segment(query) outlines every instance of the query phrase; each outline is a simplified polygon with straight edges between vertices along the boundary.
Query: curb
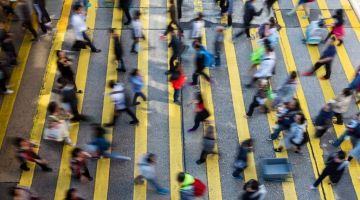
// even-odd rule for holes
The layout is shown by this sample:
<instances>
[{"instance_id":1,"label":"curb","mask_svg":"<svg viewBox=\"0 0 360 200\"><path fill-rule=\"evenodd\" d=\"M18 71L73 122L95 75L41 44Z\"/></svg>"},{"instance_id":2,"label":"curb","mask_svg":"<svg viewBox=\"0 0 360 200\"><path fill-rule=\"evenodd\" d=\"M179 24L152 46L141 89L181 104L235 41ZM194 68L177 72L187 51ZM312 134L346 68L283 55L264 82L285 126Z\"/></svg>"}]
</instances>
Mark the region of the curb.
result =
<instances>
[{"instance_id":1,"label":"curb","mask_svg":"<svg viewBox=\"0 0 360 200\"><path fill-rule=\"evenodd\" d=\"M360 21L360 1L358 0L349 0L351 5L357 16Z\"/></svg>"}]
</instances>

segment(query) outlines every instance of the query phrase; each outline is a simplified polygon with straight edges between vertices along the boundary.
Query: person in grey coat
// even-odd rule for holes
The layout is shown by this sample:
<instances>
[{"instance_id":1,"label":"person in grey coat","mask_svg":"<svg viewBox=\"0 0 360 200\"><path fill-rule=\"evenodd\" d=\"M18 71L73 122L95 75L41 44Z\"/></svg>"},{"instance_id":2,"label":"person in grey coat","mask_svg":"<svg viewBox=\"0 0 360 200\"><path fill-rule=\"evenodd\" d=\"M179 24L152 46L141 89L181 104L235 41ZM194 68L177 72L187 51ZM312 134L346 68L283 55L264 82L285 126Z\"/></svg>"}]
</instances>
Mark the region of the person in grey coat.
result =
<instances>
[{"instance_id":1,"label":"person in grey coat","mask_svg":"<svg viewBox=\"0 0 360 200\"><path fill-rule=\"evenodd\" d=\"M206 134L203 138L202 144L203 142L203 148L200 157L200 159L195 162L199 165L205 162L208 154L215 154L214 150L216 142L214 134L214 127L211 125L207 127Z\"/></svg>"}]
</instances>

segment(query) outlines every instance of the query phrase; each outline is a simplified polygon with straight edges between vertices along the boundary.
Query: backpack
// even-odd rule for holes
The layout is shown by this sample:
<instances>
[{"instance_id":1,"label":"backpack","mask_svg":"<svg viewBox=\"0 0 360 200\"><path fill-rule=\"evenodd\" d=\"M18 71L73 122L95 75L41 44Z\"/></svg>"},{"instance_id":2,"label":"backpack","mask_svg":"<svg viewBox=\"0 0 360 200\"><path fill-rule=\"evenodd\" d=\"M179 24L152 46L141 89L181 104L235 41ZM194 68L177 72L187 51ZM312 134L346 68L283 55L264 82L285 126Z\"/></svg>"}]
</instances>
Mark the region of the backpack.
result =
<instances>
[{"instance_id":1,"label":"backpack","mask_svg":"<svg viewBox=\"0 0 360 200\"><path fill-rule=\"evenodd\" d=\"M258 48L257 48L252 52L250 57L252 64L260 64L262 60L262 58L264 54L265 50L263 46L262 46Z\"/></svg>"},{"instance_id":2,"label":"backpack","mask_svg":"<svg viewBox=\"0 0 360 200\"><path fill-rule=\"evenodd\" d=\"M194 196L196 197L200 197L204 195L206 191L207 188L205 184L200 180L195 178L195 180L193 184L194 192Z\"/></svg>"},{"instance_id":3,"label":"backpack","mask_svg":"<svg viewBox=\"0 0 360 200\"><path fill-rule=\"evenodd\" d=\"M201 49L199 52L200 55L201 53L204 57L204 64L206 67L213 68L215 65L215 59L214 55L210 53L210 52L205 49Z\"/></svg>"}]
</instances>

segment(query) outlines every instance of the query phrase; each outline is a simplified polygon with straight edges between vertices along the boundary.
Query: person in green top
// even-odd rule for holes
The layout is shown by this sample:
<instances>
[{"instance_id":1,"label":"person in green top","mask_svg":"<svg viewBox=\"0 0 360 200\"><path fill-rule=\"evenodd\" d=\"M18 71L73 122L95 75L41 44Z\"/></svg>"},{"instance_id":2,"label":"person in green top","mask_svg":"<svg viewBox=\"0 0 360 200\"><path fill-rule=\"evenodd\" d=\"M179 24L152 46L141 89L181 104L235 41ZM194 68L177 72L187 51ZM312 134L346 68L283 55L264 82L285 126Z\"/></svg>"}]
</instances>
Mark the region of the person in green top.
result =
<instances>
[{"instance_id":1,"label":"person in green top","mask_svg":"<svg viewBox=\"0 0 360 200\"><path fill-rule=\"evenodd\" d=\"M180 191L179 189L180 195L180 200L195 200L194 191L194 187L193 185L195 181L195 178L191 175L187 173L183 172L180 172L177 177L177 180L180 185Z\"/></svg>"}]
</instances>

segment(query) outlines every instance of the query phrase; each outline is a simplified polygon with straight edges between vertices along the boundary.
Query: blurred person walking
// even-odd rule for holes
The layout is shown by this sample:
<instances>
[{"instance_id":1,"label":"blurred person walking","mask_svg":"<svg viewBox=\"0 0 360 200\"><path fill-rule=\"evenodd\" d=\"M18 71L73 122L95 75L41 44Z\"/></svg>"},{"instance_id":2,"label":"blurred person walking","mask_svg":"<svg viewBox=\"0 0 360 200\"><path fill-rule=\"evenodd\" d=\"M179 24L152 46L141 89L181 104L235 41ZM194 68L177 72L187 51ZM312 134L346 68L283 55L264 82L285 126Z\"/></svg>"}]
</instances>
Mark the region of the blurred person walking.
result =
<instances>
[{"instance_id":1,"label":"blurred person walking","mask_svg":"<svg viewBox=\"0 0 360 200\"><path fill-rule=\"evenodd\" d=\"M0 20L0 42L1 48L7 56L8 64L13 65L11 66L17 65L17 59L16 61L17 55L17 51L16 53L15 47L13 43L13 39L12 38L13 34L9 32L5 29L5 22Z\"/></svg>"},{"instance_id":2,"label":"blurred person walking","mask_svg":"<svg viewBox=\"0 0 360 200\"><path fill-rule=\"evenodd\" d=\"M316 131L315 134L315 136L319 138L323 136L331 126L332 124L332 119L334 115L333 108L332 104L328 103L320 110L320 111L316 118L314 123Z\"/></svg>"},{"instance_id":3,"label":"blurred person walking","mask_svg":"<svg viewBox=\"0 0 360 200\"><path fill-rule=\"evenodd\" d=\"M22 27L25 29L27 29L32 33L33 37L32 41L36 41L38 40L38 36L37 32L34 28L31 20L32 18L32 11L29 3L28 0L18 0L17 5L18 8L20 12L20 16L22 23Z\"/></svg>"},{"instance_id":4,"label":"blurred person walking","mask_svg":"<svg viewBox=\"0 0 360 200\"><path fill-rule=\"evenodd\" d=\"M262 111L262 112L267 113L268 111L268 109L266 105L267 97L268 99L267 94L269 89L269 85L268 80L264 79L259 79L258 82L258 88L256 93L253 98L252 102L249 106L248 110L246 113L245 118L251 118L255 109L255 108L260 107Z\"/></svg>"},{"instance_id":5,"label":"blurred person walking","mask_svg":"<svg viewBox=\"0 0 360 200\"><path fill-rule=\"evenodd\" d=\"M253 147L253 140L250 138L245 140L240 144L238 151L234 164L234 166L235 170L233 171L232 175L234 178L242 180L243 178L240 174L247 168L248 162L248 153L250 153L252 151Z\"/></svg>"},{"instance_id":6,"label":"blurred person walking","mask_svg":"<svg viewBox=\"0 0 360 200\"><path fill-rule=\"evenodd\" d=\"M130 9L130 6L132 2L132 0L121 0L120 2L119 0L118 8L123 10L124 13L127 19L127 20L124 24L124 25L128 25L130 24L132 20L129 9Z\"/></svg>"},{"instance_id":7,"label":"blurred person walking","mask_svg":"<svg viewBox=\"0 0 360 200\"><path fill-rule=\"evenodd\" d=\"M205 184L200 180L196 178L188 173L184 172L179 172L177 178L177 180L180 186L179 193L180 191L180 200L193 200L197 199L198 196L199 198L205 195L207 188Z\"/></svg>"},{"instance_id":8,"label":"blurred person walking","mask_svg":"<svg viewBox=\"0 0 360 200\"><path fill-rule=\"evenodd\" d=\"M170 79L170 81L174 90L173 98L174 102L175 103L180 105L181 104L180 99L179 101L181 91L184 86L185 82L186 82L187 78L185 75L182 64L179 62L177 62L177 63L174 70L171 74Z\"/></svg>"},{"instance_id":9,"label":"blurred person walking","mask_svg":"<svg viewBox=\"0 0 360 200\"><path fill-rule=\"evenodd\" d=\"M303 7L305 11L305 16L304 14L303 19L305 19L309 18L310 14L310 10L309 5L310 3L316 1L314 0L299 0L297 4L292 10L287 13L287 15L293 15L300 6L304 6Z\"/></svg>"},{"instance_id":10,"label":"blurred person walking","mask_svg":"<svg viewBox=\"0 0 360 200\"><path fill-rule=\"evenodd\" d=\"M115 29L113 28L111 29L110 30L111 38L112 38L114 42L113 41L114 47L114 52L115 58L118 64L117 70L121 72L126 72L126 69L123 57L123 49L121 41L120 43L120 38L119 34L117 34Z\"/></svg>"},{"instance_id":11,"label":"blurred person walking","mask_svg":"<svg viewBox=\"0 0 360 200\"><path fill-rule=\"evenodd\" d=\"M254 18L256 16L260 16L262 13L263 9L256 11L256 10L253 4L256 1L254 0L247 0L244 6L243 23L244 30L241 31L235 35L235 38L237 38L241 36L241 35L245 33L248 40L249 39L251 38L250 34L250 30L251 22Z\"/></svg>"},{"instance_id":12,"label":"blurred person walking","mask_svg":"<svg viewBox=\"0 0 360 200\"><path fill-rule=\"evenodd\" d=\"M177 26L176 27L179 32L179 34L183 34L183 31L178 21L176 10L174 2L174 0L170 0L169 2L170 4L168 12L170 15L170 21L165 31L160 37L161 40L165 40L168 33L173 31L174 30L173 26Z\"/></svg>"},{"instance_id":13,"label":"blurred person walking","mask_svg":"<svg viewBox=\"0 0 360 200\"><path fill-rule=\"evenodd\" d=\"M334 113L334 115L336 118L335 124L342 125L343 123L343 114L347 112L349 108L351 101L352 97L352 93L350 89L346 88L344 89L343 89L342 93L337 96L332 100L330 102L332 105Z\"/></svg>"},{"instance_id":14,"label":"blurred person walking","mask_svg":"<svg viewBox=\"0 0 360 200\"><path fill-rule=\"evenodd\" d=\"M74 177L82 182L88 181L92 181L93 179L91 176L87 166L87 159L91 157L92 156L88 153L77 147L73 149L71 155L72 157L70 162L70 166L72 173L72 174Z\"/></svg>"},{"instance_id":15,"label":"blurred person walking","mask_svg":"<svg viewBox=\"0 0 360 200\"><path fill-rule=\"evenodd\" d=\"M276 94L274 99L272 102L272 107L275 108L280 104L285 103L286 103L292 100L294 95L296 91L296 88L298 83L296 79L297 79L297 73L294 71L292 71L283 84L277 89L276 90L275 94Z\"/></svg>"},{"instance_id":16,"label":"blurred person walking","mask_svg":"<svg viewBox=\"0 0 360 200\"><path fill-rule=\"evenodd\" d=\"M131 73L129 78L129 82L131 83L134 94L133 100L132 104L134 105L138 105L141 103L137 101L137 98L140 97L144 100L142 101L146 101L147 99L145 95L142 91L142 90L144 86L143 78L138 69L134 69Z\"/></svg>"},{"instance_id":17,"label":"blurred person walking","mask_svg":"<svg viewBox=\"0 0 360 200\"><path fill-rule=\"evenodd\" d=\"M33 0L33 4L35 12L38 18L38 22L40 25L40 27L44 34L48 33L48 31L52 32L51 21L50 17L47 10L46 9L45 0Z\"/></svg>"},{"instance_id":18,"label":"blurred person walking","mask_svg":"<svg viewBox=\"0 0 360 200\"><path fill-rule=\"evenodd\" d=\"M206 129L206 133L203 138L202 141L202 151L199 160L198 160L195 162L199 165L205 162L208 154L217 154L215 151L215 147L216 143L214 126L210 125L208 125Z\"/></svg>"},{"instance_id":19,"label":"blurred person walking","mask_svg":"<svg viewBox=\"0 0 360 200\"><path fill-rule=\"evenodd\" d=\"M140 11L136 10L134 13L134 19L132 22L132 27L133 41L131 49L131 51L129 52L137 54L138 53L140 48L139 44L140 40L141 39L145 40L145 37L142 31L142 25L140 19L141 14Z\"/></svg>"},{"instance_id":20,"label":"blurred person walking","mask_svg":"<svg viewBox=\"0 0 360 200\"><path fill-rule=\"evenodd\" d=\"M243 187L244 193L241 195L240 200L262 200L265 198L267 191L264 185L260 184L257 180L251 179L245 183Z\"/></svg>"},{"instance_id":21,"label":"blurred person walking","mask_svg":"<svg viewBox=\"0 0 360 200\"><path fill-rule=\"evenodd\" d=\"M70 188L66 193L66 195L65 200L85 200L85 199L79 196L78 191L76 188Z\"/></svg>"},{"instance_id":22,"label":"blurred person walking","mask_svg":"<svg viewBox=\"0 0 360 200\"><path fill-rule=\"evenodd\" d=\"M209 111L205 108L204 102L202 96L200 92L197 92L195 95L195 99L191 101L188 105L195 104L195 113L194 124L192 128L187 130L189 131L187 132L192 132L196 131L198 127L199 127L201 122L206 122L207 119L210 115Z\"/></svg>"},{"instance_id":23,"label":"blurred person walking","mask_svg":"<svg viewBox=\"0 0 360 200\"><path fill-rule=\"evenodd\" d=\"M25 186L17 185L18 186L11 187L9 191L9 193L13 200L40 200L39 196L37 194L30 190L30 188Z\"/></svg>"}]
</instances>

